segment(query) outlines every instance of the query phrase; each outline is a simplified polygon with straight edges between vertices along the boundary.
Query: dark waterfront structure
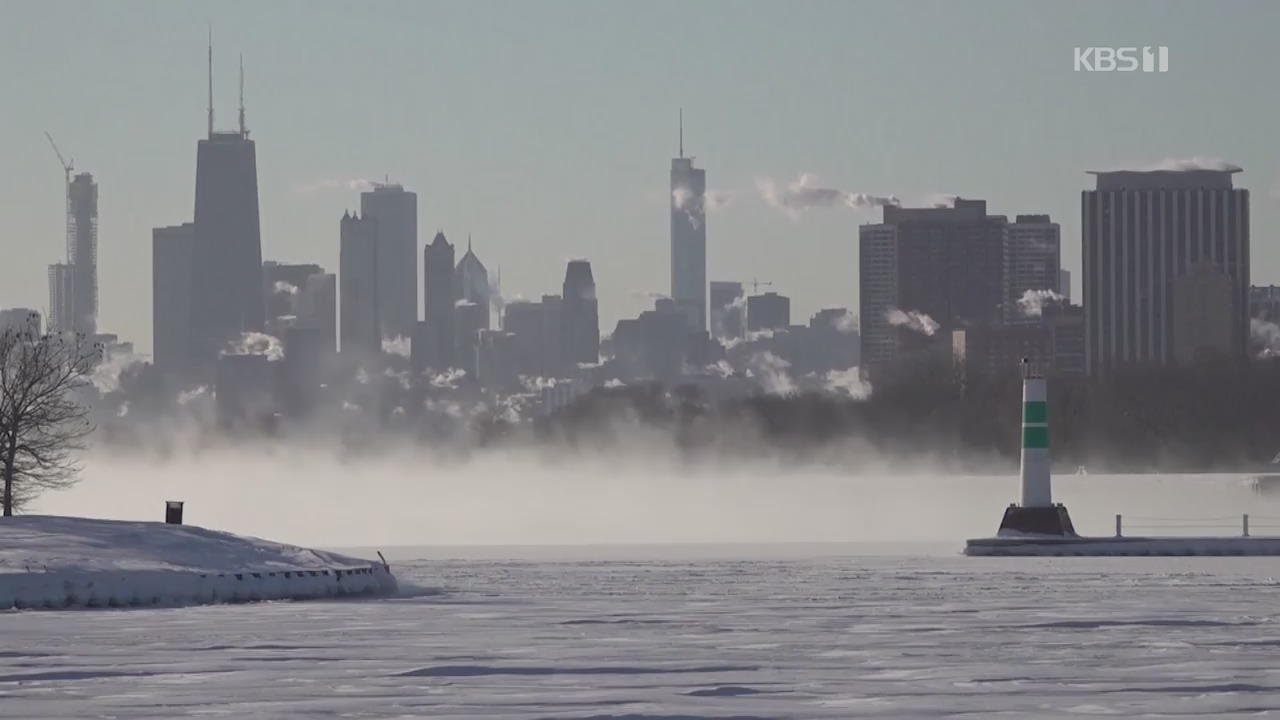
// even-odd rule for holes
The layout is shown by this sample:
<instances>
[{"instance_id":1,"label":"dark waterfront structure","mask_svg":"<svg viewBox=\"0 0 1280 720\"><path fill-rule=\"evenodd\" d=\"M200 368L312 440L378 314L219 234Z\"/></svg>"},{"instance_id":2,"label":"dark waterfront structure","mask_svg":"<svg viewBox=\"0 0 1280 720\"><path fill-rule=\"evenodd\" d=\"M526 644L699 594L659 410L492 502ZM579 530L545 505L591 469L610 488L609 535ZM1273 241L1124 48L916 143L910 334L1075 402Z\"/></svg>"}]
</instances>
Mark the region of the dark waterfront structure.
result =
<instances>
[{"instance_id":1,"label":"dark waterfront structure","mask_svg":"<svg viewBox=\"0 0 1280 720\"><path fill-rule=\"evenodd\" d=\"M400 184L377 184L372 190L361 193L361 216L377 221L378 237L378 300L382 335L386 338L410 337L417 320L417 193L406 191Z\"/></svg>"},{"instance_id":2,"label":"dark waterfront structure","mask_svg":"<svg viewBox=\"0 0 1280 720\"><path fill-rule=\"evenodd\" d=\"M685 158L683 149L682 114L681 115L679 157L672 159L670 175L671 198L670 217L671 249L671 296L678 308L686 314L691 329L702 331L707 330L706 317L707 288L706 263L705 170L693 167L693 157Z\"/></svg>"},{"instance_id":3,"label":"dark waterfront structure","mask_svg":"<svg viewBox=\"0 0 1280 720\"><path fill-rule=\"evenodd\" d=\"M153 362L159 368L166 371L186 371L190 366L189 352L191 347L189 332L192 266L195 240L195 230L193 222L175 226L155 228L152 233L152 260Z\"/></svg>"},{"instance_id":4,"label":"dark waterfront structure","mask_svg":"<svg viewBox=\"0 0 1280 720\"><path fill-rule=\"evenodd\" d=\"M1096 172L1096 189L1082 192L1083 302L1085 309L1087 372L1098 376L1123 365L1187 363L1201 356L1244 358L1248 340L1250 265L1248 190L1233 188L1232 174L1240 170L1181 170Z\"/></svg>"},{"instance_id":5,"label":"dark waterfront structure","mask_svg":"<svg viewBox=\"0 0 1280 720\"><path fill-rule=\"evenodd\" d=\"M246 126L243 102L243 68L241 72L241 101L238 130L225 132L214 130L212 99L212 52L210 47L210 101L208 111L208 137L198 142L194 219L195 234L191 281L191 321L192 361L199 367L210 367L226 344L245 332L263 330L265 304L261 279L262 261L255 145Z\"/></svg>"},{"instance_id":6,"label":"dark waterfront structure","mask_svg":"<svg viewBox=\"0 0 1280 720\"><path fill-rule=\"evenodd\" d=\"M571 364L594 364L599 362L600 343L597 295L590 263L585 260L573 260L568 263L563 285L561 346L565 360Z\"/></svg>"}]
</instances>

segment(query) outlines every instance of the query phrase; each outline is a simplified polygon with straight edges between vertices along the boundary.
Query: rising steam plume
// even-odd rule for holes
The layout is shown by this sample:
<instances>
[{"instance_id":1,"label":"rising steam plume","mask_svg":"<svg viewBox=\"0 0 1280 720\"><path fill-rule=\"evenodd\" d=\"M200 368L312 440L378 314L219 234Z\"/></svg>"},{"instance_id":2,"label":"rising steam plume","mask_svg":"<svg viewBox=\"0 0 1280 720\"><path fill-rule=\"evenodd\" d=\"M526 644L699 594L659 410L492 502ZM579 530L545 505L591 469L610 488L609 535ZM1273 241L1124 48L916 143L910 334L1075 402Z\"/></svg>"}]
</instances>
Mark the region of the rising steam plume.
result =
<instances>
[{"instance_id":1,"label":"rising steam plume","mask_svg":"<svg viewBox=\"0 0 1280 720\"><path fill-rule=\"evenodd\" d=\"M810 173L802 173L797 179L784 185L768 178L757 179L757 188L762 199L769 205L784 212L794 219L801 213L817 208L845 207L858 209L900 205L900 201L892 195L885 196L844 190L822 186L818 177Z\"/></svg>"}]
</instances>

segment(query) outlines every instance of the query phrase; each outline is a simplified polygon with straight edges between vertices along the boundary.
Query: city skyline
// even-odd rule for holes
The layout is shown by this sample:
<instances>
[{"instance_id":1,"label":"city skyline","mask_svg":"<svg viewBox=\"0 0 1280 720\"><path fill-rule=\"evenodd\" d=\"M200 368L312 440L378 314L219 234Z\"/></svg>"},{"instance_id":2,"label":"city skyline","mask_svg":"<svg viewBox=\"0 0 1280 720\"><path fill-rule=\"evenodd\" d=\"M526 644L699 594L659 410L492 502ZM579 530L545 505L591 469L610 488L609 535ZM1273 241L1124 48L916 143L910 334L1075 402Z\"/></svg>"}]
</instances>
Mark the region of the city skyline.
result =
<instances>
[{"instance_id":1,"label":"city skyline","mask_svg":"<svg viewBox=\"0 0 1280 720\"><path fill-rule=\"evenodd\" d=\"M471 231L492 265L502 265L505 293L533 300L555 289L566 259L588 257L600 286L601 332L651 306L650 293L668 293L666 161L676 154L675 112L686 108L686 150L710 176L707 281L764 279L793 300L796 318L829 306L857 307L857 226L877 221L876 208L797 208L787 204L809 187L898 196L906 205L920 205L936 192L983 198L1010 215L1043 211L1061 223L1063 267L1080 277L1079 193L1089 169L1153 164L1168 158L1216 156L1246 167L1239 184L1255 193L1253 280L1263 285L1278 275L1280 253L1263 244L1277 219L1276 168L1266 153L1277 109L1256 83L1217 83L1226 66L1251 78L1273 63L1265 44L1248 42L1278 11L1262 3L1239 3L1257 22L1230 21L1192 3L1085 4L1069 13L994 2L954 8L938 3L905 3L895 21L944 21L978 38L998 16L1001 42L878 40L871 33L884 10L872 4L761 6L726 29L710 32L715 3L691 10L671 40L681 52L642 69L639 50L606 75L585 71L556 47L557 21L580 5L556 4L497 13L498 6L390 5L382 16L363 17L321 4L300 33L278 34L298 4L216 6L214 102L223 114L232 108L235 56L245 51L247 101L259 147L262 259L338 267L335 217L357 202L366 180L387 178L420 195L418 251L438 227L456 239ZM129 283L130 272L149 265L151 229L190 221L194 168L190 147L205 114L204 24L192 24L190 10L141 3L122 6L119 19L91 5L71 21L42 6L10 6L8 28L0 59L33 70L9 90L17 111L0 120L13 172L2 189L6 241L24 261L0 267L0 306L43 306L46 279L22 268L59 262L63 217L60 171L41 135L45 129L101 185L100 327L151 350L149 284ZM138 43L100 48L92 38L68 53L103 52L86 77L73 82L41 68L30 36L54 22L113 24L137 18ZM1071 44L1149 42L1170 46L1170 72L1160 77L1075 74L1070 66ZM475 76L465 85L434 69L399 95L390 85L347 82L376 63L396 58L410 69L431 64L420 33L440 48L461 44ZM588 19L599 29L584 51L647 35L675 18L675 5L635 9L634 27L621 28L622 6L591 7ZM340 23L374 29L403 24L415 33L393 33L371 60L320 51ZM905 93L928 92L948 106L946 123L892 112ZM773 34L806 38L813 52L771 59L776 69L748 56ZM786 81L822 52L838 67L839 82ZM72 113L65 97L91 91L93 113ZM745 71L775 97L768 105L737 78ZM555 107L577 96L594 100L595 114ZM547 79L556 75L580 79L572 95ZM1066 39L1050 42L1031 32L1049 23ZM507 50L518 26L537 39ZM372 104L387 110L367 119L348 108ZM1212 107L1233 107L1229 130ZM622 94L610 81L625 77L632 89ZM545 101L531 98L531 89L554 90ZM507 76L518 60L526 71ZM1085 112L1103 105L1115 113Z\"/></svg>"}]
</instances>

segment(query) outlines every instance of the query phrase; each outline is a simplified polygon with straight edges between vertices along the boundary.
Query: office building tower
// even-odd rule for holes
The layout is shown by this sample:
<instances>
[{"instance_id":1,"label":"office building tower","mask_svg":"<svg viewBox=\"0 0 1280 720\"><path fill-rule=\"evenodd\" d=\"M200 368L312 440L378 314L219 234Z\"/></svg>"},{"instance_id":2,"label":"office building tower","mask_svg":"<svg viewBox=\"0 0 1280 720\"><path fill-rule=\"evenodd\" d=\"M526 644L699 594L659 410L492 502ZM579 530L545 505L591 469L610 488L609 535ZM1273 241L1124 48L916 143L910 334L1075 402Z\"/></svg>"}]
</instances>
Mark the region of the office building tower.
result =
<instances>
[{"instance_id":1,"label":"office building tower","mask_svg":"<svg viewBox=\"0 0 1280 720\"><path fill-rule=\"evenodd\" d=\"M706 331L706 306L707 298L706 263L705 170L693 167L693 157L684 157L683 146L682 113L681 115L679 157L672 159L670 175L671 297L688 318L690 329Z\"/></svg>"},{"instance_id":2,"label":"office building tower","mask_svg":"<svg viewBox=\"0 0 1280 720\"><path fill-rule=\"evenodd\" d=\"M90 173L78 173L68 188L68 261L72 268L72 322L74 331L87 335L97 333L98 297L97 251L98 240L98 187Z\"/></svg>"},{"instance_id":3,"label":"office building tower","mask_svg":"<svg viewBox=\"0 0 1280 720\"><path fill-rule=\"evenodd\" d=\"M511 366L516 374L531 377L546 377L554 375L545 362L543 304L539 302L517 300L506 304L503 310L502 321L502 330L511 336L510 344Z\"/></svg>"},{"instance_id":4,"label":"office building tower","mask_svg":"<svg viewBox=\"0 0 1280 720\"><path fill-rule=\"evenodd\" d=\"M1202 354L1244 358L1248 339L1248 322L1250 262L1248 190L1233 188L1233 170L1183 170L1095 172L1096 188L1082 192L1083 302L1085 310L1086 364L1089 375L1101 375L1126 365L1159 365L1190 361Z\"/></svg>"},{"instance_id":5,"label":"office building tower","mask_svg":"<svg viewBox=\"0 0 1280 720\"><path fill-rule=\"evenodd\" d=\"M541 297L543 327L542 331L543 361L543 376L548 377L557 377L565 374L571 363L565 352L562 340L564 301L561 295L547 294Z\"/></svg>"},{"instance_id":6,"label":"office building tower","mask_svg":"<svg viewBox=\"0 0 1280 720\"><path fill-rule=\"evenodd\" d=\"M745 301L743 284L738 282L712 281L709 286L710 306L710 331L713 338L724 340L740 339L745 334Z\"/></svg>"},{"instance_id":7,"label":"office building tower","mask_svg":"<svg viewBox=\"0 0 1280 720\"><path fill-rule=\"evenodd\" d=\"M864 365L882 366L895 360L901 351L928 346L938 337L949 338L954 328L972 324L999 322L1004 305L1003 256L1006 218L986 215L986 201L957 198L953 207L911 208L884 206L883 223L860 226L859 267L861 354Z\"/></svg>"},{"instance_id":8,"label":"office building tower","mask_svg":"<svg viewBox=\"0 0 1280 720\"><path fill-rule=\"evenodd\" d=\"M164 371L186 371L189 367L191 282L195 232L193 222L175 226L154 228L152 232L152 297L153 331L152 344L154 365Z\"/></svg>"},{"instance_id":9,"label":"office building tower","mask_svg":"<svg viewBox=\"0 0 1280 720\"><path fill-rule=\"evenodd\" d=\"M361 216L376 220L378 232L379 283L378 291L382 333L385 338L410 337L417 319L417 274L416 270L417 226L417 193L406 191L400 184L376 184L372 190L361 193Z\"/></svg>"},{"instance_id":10,"label":"office building tower","mask_svg":"<svg viewBox=\"0 0 1280 720\"><path fill-rule=\"evenodd\" d=\"M263 293L266 300L265 317L265 333L283 339L284 329L295 326L297 322L298 306L302 289L310 276L323 273L323 268L314 264L294 264L265 261L262 270Z\"/></svg>"},{"instance_id":11,"label":"office building tower","mask_svg":"<svg viewBox=\"0 0 1280 720\"><path fill-rule=\"evenodd\" d=\"M455 305L453 318L455 331L454 346L455 366L465 371L470 377L476 378L478 370L478 359L477 352L480 334L485 331L489 313L488 307L466 299L459 299Z\"/></svg>"},{"instance_id":12,"label":"office building tower","mask_svg":"<svg viewBox=\"0 0 1280 720\"><path fill-rule=\"evenodd\" d=\"M471 311L475 317L480 318L480 329L490 329L490 315L491 293L487 269L473 251L470 237L468 237L467 251L455 267L454 283L456 300L472 303L482 310Z\"/></svg>"},{"instance_id":13,"label":"office building tower","mask_svg":"<svg viewBox=\"0 0 1280 720\"><path fill-rule=\"evenodd\" d=\"M786 329L790 324L790 298L778 294L774 292L767 292L763 294L751 296L747 299L747 319L749 331L756 332L766 330L777 330Z\"/></svg>"},{"instance_id":14,"label":"office building tower","mask_svg":"<svg viewBox=\"0 0 1280 720\"><path fill-rule=\"evenodd\" d=\"M241 66L239 128L233 131L215 131L213 123L212 88L212 49L210 45L210 100L208 110L208 137L198 142L194 219L195 236L191 288L191 317L192 361L202 367L210 366L227 344L246 332L263 330L265 305L261 276L262 261L255 146L245 123L243 92L243 70Z\"/></svg>"},{"instance_id":15,"label":"office building tower","mask_svg":"<svg viewBox=\"0 0 1280 720\"><path fill-rule=\"evenodd\" d=\"M1062 296L1065 303L1070 304L1072 297L1072 284L1071 280L1072 276L1070 271L1065 269L1060 269L1059 274L1059 292Z\"/></svg>"},{"instance_id":16,"label":"office building tower","mask_svg":"<svg viewBox=\"0 0 1280 720\"><path fill-rule=\"evenodd\" d=\"M1061 297L1060 229L1058 224L1050 221L1049 215L1017 215L1014 223L1006 224L1003 242L1003 279L1005 299L1004 318L1005 323L1034 323L1037 319L1034 312L1029 312L1029 308L1038 306L1023 301L1029 291L1049 298L1048 292Z\"/></svg>"},{"instance_id":17,"label":"office building tower","mask_svg":"<svg viewBox=\"0 0 1280 720\"><path fill-rule=\"evenodd\" d=\"M421 369L429 367L438 370L445 370L453 365L454 326L453 321L456 296L454 285L454 248L442 232L437 232L432 242L423 249L424 319L422 327L415 334L414 345L421 345L423 349L414 348L415 365Z\"/></svg>"},{"instance_id":18,"label":"office building tower","mask_svg":"<svg viewBox=\"0 0 1280 720\"><path fill-rule=\"evenodd\" d=\"M298 294L296 304L296 318L294 326L301 329L312 330L317 333L315 345L329 353L336 352L337 330L337 279L334 274L321 271L307 277Z\"/></svg>"},{"instance_id":19,"label":"office building tower","mask_svg":"<svg viewBox=\"0 0 1280 720\"><path fill-rule=\"evenodd\" d=\"M376 356L381 352L381 338L378 305L378 293L377 223L371 218L363 218L345 212L340 225L340 266L339 273L340 295L340 351L345 355L366 354Z\"/></svg>"},{"instance_id":20,"label":"office building tower","mask_svg":"<svg viewBox=\"0 0 1280 720\"><path fill-rule=\"evenodd\" d=\"M564 358L571 364L595 364L599 362L600 338L596 289L590 263L585 260L572 260L568 263L563 284L561 345Z\"/></svg>"}]
</instances>

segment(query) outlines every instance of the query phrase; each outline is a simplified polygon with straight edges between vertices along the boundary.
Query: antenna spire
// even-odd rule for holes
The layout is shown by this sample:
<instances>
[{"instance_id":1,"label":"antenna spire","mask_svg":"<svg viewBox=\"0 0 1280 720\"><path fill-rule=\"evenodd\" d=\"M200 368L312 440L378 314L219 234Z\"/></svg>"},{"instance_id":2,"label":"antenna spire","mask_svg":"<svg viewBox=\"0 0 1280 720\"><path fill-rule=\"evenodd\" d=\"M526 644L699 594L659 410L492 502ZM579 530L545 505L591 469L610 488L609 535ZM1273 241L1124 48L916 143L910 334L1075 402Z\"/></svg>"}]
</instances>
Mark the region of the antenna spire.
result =
<instances>
[{"instance_id":1,"label":"antenna spire","mask_svg":"<svg viewBox=\"0 0 1280 720\"><path fill-rule=\"evenodd\" d=\"M208 136L212 138L214 130L213 88L212 71L212 26L210 22L208 33L208 99L207 114Z\"/></svg>"},{"instance_id":2,"label":"antenna spire","mask_svg":"<svg viewBox=\"0 0 1280 720\"><path fill-rule=\"evenodd\" d=\"M242 137L243 138L248 136L248 131L246 126L246 122L244 100L244 79L243 54L241 53L239 57L239 130Z\"/></svg>"},{"instance_id":3,"label":"antenna spire","mask_svg":"<svg viewBox=\"0 0 1280 720\"><path fill-rule=\"evenodd\" d=\"M680 112L680 155L683 159L685 155L685 109L681 107ZM213 113L211 109L209 113Z\"/></svg>"}]
</instances>

